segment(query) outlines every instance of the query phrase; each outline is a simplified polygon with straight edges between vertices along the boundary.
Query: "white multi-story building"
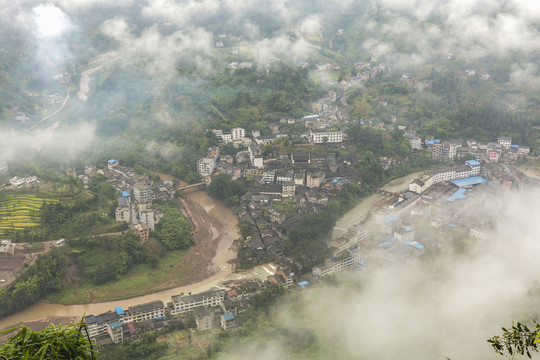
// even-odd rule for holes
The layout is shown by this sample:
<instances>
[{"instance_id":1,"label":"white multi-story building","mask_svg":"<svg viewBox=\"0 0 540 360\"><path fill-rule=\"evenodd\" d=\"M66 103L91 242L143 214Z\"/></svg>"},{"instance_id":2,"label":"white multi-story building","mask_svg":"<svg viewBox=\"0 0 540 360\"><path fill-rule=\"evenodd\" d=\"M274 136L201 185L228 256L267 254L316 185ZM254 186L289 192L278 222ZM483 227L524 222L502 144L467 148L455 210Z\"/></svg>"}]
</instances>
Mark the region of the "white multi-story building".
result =
<instances>
[{"instance_id":1,"label":"white multi-story building","mask_svg":"<svg viewBox=\"0 0 540 360\"><path fill-rule=\"evenodd\" d=\"M348 269L359 263L361 261L365 259L362 254L355 254L351 256L344 259L336 261L328 259L325 263L313 267L312 272L314 276L321 277Z\"/></svg>"},{"instance_id":2,"label":"white multi-story building","mask_svg":"<svg viewBox=\"0 0 540 360\"><path fill-rule=\"evenodd\" d=\"M295 186L294 182L287 182L282 184L282 197L294 197L295 193L296 185Z\"/></svg>"},{"instance_id":3,"label":"white multi-story building","mask_svg":"<svg viewBox=\"0 0 540 360\"><path fill-rule=\"evenodd\" d=\"M13 252L14 246L9 239L4 239L6 240L0 240L0 253L9 253Z\"/></svg>"},{"instance_id":4,"label":"white multi-story building","mask_svg":"<svg viewBox=\"0 0 540 360\"><path fill-rule=\"evenodd\" d=\"M201 158L203 159L199 159L197 163L198 173L202 175L203 176L208 176L212 174L215 168L215 159L209 158Z\"/></svg>"},{"instance_id":5,"label":"white multi-story building","mask_svg":"<svg viewBox=\"0 0 540 360\"><path fill-rule=\"evenodd\" d=\"M310 134L311 140L314 143L341 143L343 140L343 133L340 131L327 131L323 130L321 131L310 130Z\"/></svg>"},{"instance_id":6,"label":"white multi-story building","mask_svg":"<svg viewBox=\"0 0 540 360\"><path fill-rule=\"evenodd\" d=\"M25 178L19 178L15 176L16 177L11 178L9 181L13 186L17 186L25 184L26 182Z\"/></svg>"},{"instance_id":7,"label":"white multi-story building","mask_svg":"<svg viewBox=\"0 0 540 360\"><path fill-rule=\"evenodd\" d=\"M249 155L252 166L256 168L261 169L264 167L262 152L259 146L255 145L250 145L248 148Z\"/></svg>"},{"instance_id":8,"label":"white multi-story building","mask_svg":"<svg viewBox=\"0 0 540 360\"><path fill-rule=\"evenodd\" d=\"M153 197L151 189L149 185L140 182L136 182L133 187L133 194L135 198L135 199L139 204L144 203L151 203L152 201L152 197Z\"/></svg>"},{"instance_id":9,"label":"white multi-story building","mask_svg":"<svg viewBox=\"0 0 540 360\"><path fill-rule=\"evenodd\" d=\"M240 138L238 139L234 139L230 141L233 145L235 148L246 147L252 144L252 140L249 138Z\"/></svg>"},{"instance_id":10,"label":"white multi-story building","mask_svg":"<svg viewBox=\"0 0 540 360\"><path fill-rule=\"evenodd\" d=\"M415 237L415 233L414 229L408 226L404 226L394 231L394 238L401 242L409 241L414 241Z\"/></svg>"},{"instance_id":11,"label":"white multi-story building","mask_svg":"<svg viewBox=\"0 0 540 360\"><path fill-rule=\"evenodd\" d=\"M505 149L509 149L512 143L512 138L510 137L499 137L498 139L498 143Z\"/></svg>"},{"instance_id":12,"label":"white multi-story building","mask_svg":"<svg viewBox=\"0 0 540 360\"><path fill-rule=\"evenodd\" d=\"M155 224L154 211L151 204L147 203L145 204L139 204L139 222L146 225L151 231L155 231Z\"/></svg>"},{"instance_id":13,"label":"white multi-story building","mask_svg":"<svg viewBox=\"0 0 540 360\"><path fill-rule=\"evenodd\" d=\"M470 230L470 236L476 239L486 240L490 240L494 237L493 233L492 233L488 231L472 228Z\"/></svg>"},{"instance_id":14,"label":"white multi-story building","mask_svg":"<svg viewBox=\"0 0 540 360\"><path fill-rule=\"evenodd\" d=\"M232 140L242 139L245 138L245 129L241 128L237 127L239 128L233 128L231 131Z\"/></svg>"},{"instance_id":15,"label":"white multi-story building","mask_svg":"<svg viewBox=\"0 0 540 360\"><path fill-rule=\"evenodd\" d=\"M266 183L273 183L275 179L275 172L274 170L270 170L268 171L264 171L263 174L263 181Z\"/></svg>"},{"instance_id":16,"label":"white multi-story building","mask_svg":"<svg viewBox=\"0 0 540 360\"><path fill-rule=\"evenodd\" d=\"M111 338L114 344L118 344L123 342L123 333L122 324L118 321L114 321L108 324L107 325L107 331Z\"/></svg>"},{"instance_id":17,"label":"white multi-story building","mask_svg":"<svg viewBox=\"0 0 540 360\"><path fill-rule=\"evenodd\" d=\"M232 134L230 133L223 133L222 135L222 139L225 144L226 144L232 141Z\"/></svg>"},{"instance_id":18,"label":"white multi-story building","mask_svg":"<svg viewBox=\"0 0 540 360\"><path fill-rule=\"evenodd\" d=\"M116 221L124 221L130 223L131 223L131 217L132 213L129 198L125 197L121 197L119 198L118 199L118 205L115 211L115 217Z\"/></svg>"},{"instance_id":19,"label":"white multi-story building","mask_svg":"<svg viewBox=\"0 0 540 360\"><path fill-rule=\"evenodd\" d=\"M530 148L526 146L519 146L517 151L518 155L519 156L524 155L528 155L530 152ZM1 168L0 170L1 172Z\"/></svg>"},{"instance_id":20,"label":"white multi-story building","mask_svg":"<svg viewBox=\"0 0 540 360\"><path fill-rule=\"evenodd\" d=\"M419 137L413 132L407 132L402 136L408 140L409 140L411 147L412 150L421 150L422 148L422 139Z\"/></svg>"},{"instance_id":21,"label":"white multi-story building","mask_svg":"<svg viewBox=\"0 0 540 360\"><path fill-rule=\"evenodd\" d=\"M128 308L130 316L128 320L134 322L138 322L146 320L150 320L165 317L165 307L162 301L158 300L147 303L139 305L131 306Z\"/></svg>"},{"instance_id":22,"label":"white multi-story building","mask_svg":"<svg viewBox=\"0 0 540 360\"><path fill-rule=\"evenodd\" d=\"M224 300L225 292L223 291L209 291L201 293L192 295L184 296L180 295L172 296L172 304L173 308L171 312L172 314L176 314L183 313L190 310L203 306L216 306L221 304Z\"/></svg>"},{"instance_id":23,"label":"white multi-story building","mask_svg":"<svg viewBox=\"0 0 540 360\"><path fill-rule=\"evenodd\" d=\"M320 187L323 182L324 184L325 178L325 173L322 171L312 172L308 171L306 177L306 186L309 188L316 188Z\"/></svg>"},{"instance_id":24,"label":"white multi-story building","mask_svg":"<svg viewBox=\"0 0 540 360\"><path fill-rule=\"evenodd\" d=\"M423 193L426 190L433 185L443 182L480 175L481 165L478 161L474 160L465 161L465 165L451 168L443 168L438 170L431 176L427 178L413 180L409 185L409 190L419 194Z\"/></svg>"}]
</instances>

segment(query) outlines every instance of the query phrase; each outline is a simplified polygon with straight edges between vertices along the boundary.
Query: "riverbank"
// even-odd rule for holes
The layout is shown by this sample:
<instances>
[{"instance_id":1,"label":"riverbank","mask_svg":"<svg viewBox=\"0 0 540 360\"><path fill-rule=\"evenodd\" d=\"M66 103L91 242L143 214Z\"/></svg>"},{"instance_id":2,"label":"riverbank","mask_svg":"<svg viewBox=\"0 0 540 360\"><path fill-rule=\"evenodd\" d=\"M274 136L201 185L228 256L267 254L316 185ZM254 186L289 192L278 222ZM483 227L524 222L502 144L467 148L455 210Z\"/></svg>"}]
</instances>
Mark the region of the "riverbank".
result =
<instances>
[{"instance_id":1,"label":"riverbank","mask_svg":"<svg viewBox=\"0 0 540 360\"><path fill-rule=\"evenodd\" d=\"M197 204L190 207L195 216L206 212L210 218L203 217L198 224L208 232L200 232L201 240L195 249L212 249L212 243L216 245L214 254L210 257L206 256L208 266L206 275L212 272L212 275L202 280L192 284L181 286L143 296L138 296L123 300L76 305L67 305L53 304L42 301L12 316L0 320L0 330L23 322L53 316L81 317L85 314L96 314L111 310L116 306L126 307L160 299L165 303L170 301L171 296L189 292L196 293L208 290L225 282L250 278L249 274L239 274L233 273L229 261L235 258L235 254L230 248L235 238L239 237L236 226L238 221L236 215L223 204L209 197L205 191L192 191L185 194L190 204ZM384 195L374 194L359 203L342 217L337 223L345 228L357 224L367 217L381 196L384 200ZM392 181L384 186L385 190L397 192L407 189L409 182L422 172L416 172ZM213 218L215 223L208 219Z\"/></svg>"},{"instance_id":2,"label":"riverbank","mask_svg":"<svg viewBox=\"0 0 540 360\"><path fill-rule=\"evenodd\" d=\"M135 265L128 273L118 280L100 285L85 283L80 286L66 288L62 292L49 295L45 300L64 305L73 305L114 301L136 297L203 281L217 273L232 274L232 268L229 262L235 258L236 254L229 249L237 235L235 226L236 216L223 205L208 197L207 193L200 191L194 191L188 193L186 202L191 210L190 212L199 229L194 235L194 246L184 250L167 251L163 257L163 249L157 240L151 239L144 245L147 251L159 257L159 261L153 269L149 264ZM219 210L214 212L215 207Z\"/></svg>"},{"instance_id":3,"label":"riverbank","mask_svg":"<svg viewBox=\"0 0 540 360\"><path fill-rule=\"evenodd\" d=\"M137 292L128 294L119 285L118 290L119 294L115 301L100 301L100 292L85 295L92 302L78 305L71 305L55 304L44 300L13 315L0 320L0 329L6 328L33 320L55 316L81 317L85 314L95 314L110 310L115 306L125 307L161 299L165 303L170 302L171 296L183 293L204 291L219 285L223 281L239 280L244 278L246 274L233 274L230 262L237 256L230 248L234 240L239 237L236 226L238 221L236 214L229 209L223 204L209 197L207 193L199 190L185 193L192 211L199 222L202 230L195 234L196 245L186 252L192 261L190 268L190 277L182 283L165 283L153 278L154 288L143 287L139 284L131 284L130 288ZM171 271L175 270L174 264L171 264ZM108 289L107 294L111 293L113 289ZM184 274L179 273L180 278Z\"/></svg>"},{"instance_id":4,"label":"riverbank","mask_svg":"<svg viewBox=\"0 0 540 360\"><path fill-rule=\"evenodd\" d=\"M374 209L378 208L385 200L389 196L377 193L376 193L365 198L350 210L348 211L337 221L331 236L332 239L338 238L347 232L349 227L356 225L365 221ZM411 181L415 179L425 171L420 171L418 172L412 173L391 181L382 187L382 189L391 192L399 192L406 191Z\"/></svg>"}]
</instances>

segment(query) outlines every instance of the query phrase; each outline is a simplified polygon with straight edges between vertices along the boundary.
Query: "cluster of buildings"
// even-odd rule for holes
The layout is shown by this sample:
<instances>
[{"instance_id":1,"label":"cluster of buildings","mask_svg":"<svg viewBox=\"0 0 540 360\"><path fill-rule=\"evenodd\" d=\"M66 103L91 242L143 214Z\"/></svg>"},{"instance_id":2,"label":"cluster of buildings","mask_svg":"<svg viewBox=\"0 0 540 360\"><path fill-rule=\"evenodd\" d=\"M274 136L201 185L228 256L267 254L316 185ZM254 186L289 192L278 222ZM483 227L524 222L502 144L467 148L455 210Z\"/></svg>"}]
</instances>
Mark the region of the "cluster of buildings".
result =
<instances>
[{"instance_id":1,"label":"cluster of buildings","mask_svg":"<svg viewBox=\"0 0 540 360\"><path fill-rule=\"evenodd\" d=\"M38 181L36 176L24 177L20 177L14 176L16 177L12 177L9 181L12 186L17 187L28 184L36 183Z\"/></svg>"},{"instance_id":2,"label":"cluster of buildings","mask_svg":"<svg viewBox=\"0 0 540 360\"><path fill-rule=\"evenodd\" d=\"M517 161L518 157L527 155L531 152L529 147L512 144L512 137L502 137L498 138L497 142L483 142L472 139L467 139L466 141L458 140L454 140L442 141L431 135L427 136L424 140L417 136L414 131L408 131L404 133L404 137L409 140L412 149L415 150L427 149L433 161L452 161L456 159L474 158L478 161L493 163L501 162L513 164Z\"/></svg>"},{"instance_id":3,"label":"cluster of buildings","mask_svg":"<svg viewBox=\"0 0 540 360\"><path fill-rule=\"evenodd\" d=\"M343 186L349 183L356 184L360 183L360 175L352 165L359 161L353 156L345 156L336 158L332 155L298 152L294 152L289 155L285 155L265 161L263 169L253 169L250 176L257 181L252 181L246 193L241 199L240 221L248 222L253 225L253 231L247 243L255 255L255 260L260 262L268 259L272 259L286 266L290 265L288 260L283 256L281 244L287 233L294 229L306 216L325 207L332 199L336 199Z\"/></svg>"},{"instance_id":4,"label":"cluster of buildings","mask_svg":"<svg viewBox=\"0 0 540 360\"><path fill-rule=\"evenodd\" d=\"M139 236L144 243L148 238L149 232L155 230L155 225L163 215L152 206L153 200L160 199L168 200L174 197L175 190L172 181L165 181L157 186L150 180L148 176L135 174L130 168L120 166L119 161L115 159L110 159L107 164L107 168L104 173L122 195L118 199L117 207L115 211L115 217L116 221L125 221L131 226L135 234Z\"/></svg>"},{"instance_id":5,"label":"cluster of buildings","mask_svg":"<svg viewBox=\"0 0 540 360\"><path fill-rule=\"evenodd\" d=\"M74 168L67 168L66 170L66 174L67 176L71 176L75 178L78 178L83 184L86 189L88 189L90 180L96 171L95 167L91 165L85 165L84 169L82 174L78 174L76 169Z\"/></svg>"},{"instance_id":6,"label":"cluster of buildings","mask_svg":"<svg viewBox=\"0 0 540 360\"><path fill-rule=\"evenodd\" d=\"M271 135L261 136L259 131L252 131L252 139L246 136L245 128L233 128L229 133L222 130L212 130L222 145L232 143L236 148L247 147L247 150L241 151L237 154L236 159L229 156L221 158L219 152L219 148L210 148L206 156L197 161L197 169L199 174L204 177L212 175L216 170L221 173L225 173L237 178L241 177L245 174L250 176L267 167L267 162L273 160L269 158L264 159L262 148L266 145L274 143L282 137L287 136L286 134L280 134L279 130ZM333 131L322 129L310 129L304 137L314 144L331 144L343 142L344 135L342 131ZM308 122L319 118L319 115L303 117L302 121ZM276 124L270 124L271 131ZM237 166L233 166L236 162Z\"/></svg>"},{"instance_id":7,"label":"cluster of buildings","mask_svg":"<svg viewBox=\"0 0 540 360\"><path fill-rule=\"evenodd\" d=\"M444 182L448 182L459 179L478 177L480 174L481 166L480 162L473 160L467 160L463 166L447 167L439 168L424 174L419 178L412 181L409 186L409 190L418 194L422 194L433 185Z\"/></svg>"},{"instance_id":8,"label":"cluster of buildings","mask_svg":"<svg viewBox=\"0 0 540 360\"><path fill-rule=\"evenodd\" d=\"M359 62L354 63L354 67L357 73L346 80L352 81L350 80L357 81L367 81L375 78L386 69L386 64L377 64L377 57L372 57L369 61L365 61Z\"/></svg>"},{"instance_id":9,"label":"cluster of buildings","mask_svg":"<svg viewBox=\"0 0 540 360\"><path fill-rule=\"evenodd\" d=\"M145 333L164 329L172 319L192 319L196 329L201 331L216 328L227 330L238 326L237 316L251 307L252 299L254 295L264 290L269 284L280 283L289 289L293 284L294 275L285 270L280 269L265 282L248 282L240 284L221 290L211 290L196 294L182 294L172 296L170 302L166 304L159 300L124 308L118 306L113 310L97 315L87 315L84 320L88 328L89 336L97 341L97 345L117 344L139 339Z\"/></svg>"},{"instance_id":10,"label":"cluster of buildings","mask_svg":"<svg viewBox=\"0 0 540 360\"><path fill-rule=\"evenodd\" d=\"M3 239L1 240L0 241L0 254L14 254L16 245L12 243L11 240L7 239Z\"/></svg>"},{"instance_id":11,"label":"cluster of buildings","mask_svg":"<svg viewBox=\"0 0 540 360\"><path fill-rule=\"evenodd\" d=\"M320 277L350 269L365 269L367 265L391 267L402 266L422 256L449 251L453 248L453 242L468 238L488 241L494 237L493 225L488 222L485 217L473 217L465 210L481 206L494 189L494 185L480 176L485 174L479 161L470 160L461 166L440 168L426 173L411 182L408 191L398 194L385 192L385 195L392 196L395 201L377 210L371 220L349 228L344 234L333 240L330 245L334 255L312 269L313 276Z\"/></svg>"}]
</instances>

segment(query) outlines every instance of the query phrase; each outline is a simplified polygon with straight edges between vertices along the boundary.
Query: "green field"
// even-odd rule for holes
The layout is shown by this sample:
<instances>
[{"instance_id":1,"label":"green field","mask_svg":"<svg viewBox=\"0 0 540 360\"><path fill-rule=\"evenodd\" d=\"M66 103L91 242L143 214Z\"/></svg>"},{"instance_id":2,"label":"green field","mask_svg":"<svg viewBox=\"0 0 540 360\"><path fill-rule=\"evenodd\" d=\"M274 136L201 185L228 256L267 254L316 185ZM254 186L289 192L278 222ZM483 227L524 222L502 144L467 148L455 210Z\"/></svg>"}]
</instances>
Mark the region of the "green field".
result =
<instances>
[{"instance_id":1,"label":"green field","mask_svg":"<svg viewBox=\"0 0 540 360\"><path fill-rule=\"evenodd\" d=\"M99 285L96 285L86 282L77 287L67 287L60 292L49 295L46 299L54 303L58 303L67 305L72 304L81 304L93 302L99 302L112 301L144 295L175 287L184 285L193 282L192 276L194 272L192 263L196 262L194 253L187 250L175 250L167 253L163 258L159 259L158 265L153 269L147 264L139 264L134 266L128 273L118 280Z\"/></svg>"},{"instance_id":2,"label":"green field","mask_svg":"<svg viewBox=\"0 0 540 360\"><path fill-rule=\"evenodd\" d=\"M13 231L21 230L23 228L36 226L40 224L40 208L43 202L56 202L59 200L41 195L28 193L0 192L0 237L8 236Z\"/></svg>"},{"instance_id":3,"label":"green field","mask_svg":"<svg viewBox=\"0 0 540 360\"><path fill-rule=\"evenodd\" d=\"M219 330L215 329L199 332L194 335L190 346L189 336L189 332L186 330L177 331L172 333L161 335L156 341L163 341L168 343L169 347L165 355L161 356L158 360L189 359L200 359L201 357L205 357L205 350L213 339L217 336Z\"/></svg>"}]
</instances>

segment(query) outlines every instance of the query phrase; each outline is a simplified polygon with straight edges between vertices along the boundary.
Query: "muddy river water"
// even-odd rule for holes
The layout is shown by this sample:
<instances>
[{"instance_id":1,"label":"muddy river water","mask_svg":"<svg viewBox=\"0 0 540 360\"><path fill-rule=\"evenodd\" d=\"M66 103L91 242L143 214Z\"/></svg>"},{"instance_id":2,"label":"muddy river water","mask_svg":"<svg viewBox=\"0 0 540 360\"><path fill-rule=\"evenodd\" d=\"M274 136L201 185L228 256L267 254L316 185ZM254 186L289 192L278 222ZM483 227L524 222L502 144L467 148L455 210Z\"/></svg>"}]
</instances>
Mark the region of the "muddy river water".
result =
<instances>
[{"instance_id":1,"label":"muddy river water","mask_svg":"<svg viewBox=\"0 0 540 360\"><path fill-rule=\"evenodd\" d=\"M231 269L228 261L235 258L235 253L230 250L233 240L238 237L236 226L238 221L236 214L229 209L223 204L215 201L204 191L193 191L187 194L189 200L202 206L208 214L223 225L223 236L219 244L212 262L212 267L218 270L215 274L200 282L171 289L151 294L118 301L77 305L67 305L53 304L41 301L26 309L0 320L0 329L7 328L23 322L45 318L49 316L61 316L80 317L84 314L96 314L112 310L116 305L125 308L131 305L135 305L156 300L162 300L165 304L171 301L171 296L191 292L195 293L207 290L217 285L220 281L231 277Z\"/></svg>"},{"instance_id":2,"label":"muddy river water","mask_svg":"<svg viewBox=\"0 0 540 360\"><path fill-rule=\"evenodd\" d=\"M156 300L161 300L165 303L170 302L171 296L191 292L195 293L207 290L217 285L223 280L236 278L232 273L230 266L227 262L235 257L235 253L229 249L234 239L239 237L236 226L238 222L236 214L229 209L223 204L215 201L204 191L194 191L187 194L189 200L202 206L208 214L222 224L224 233L216 251L216 254L212 261L212 265L217 271L214 275L200 282L171 289L151 294L118 301L77 305L68 305L52 304L42 301L26 309L0 320L0 330L27 321L45 318L49 316L61 316L80 317L84 314L97 314L111 310L116 306L126 307ZM378 194L373 194L360 203L343 216L337 223L334 235L339 236L340 232L345 232L349 226L355 225L364 220L376 203L385 196ZM399 192L407 189L409 182L420 174L413 173L393 181L384 186L384 190Z\"/></svg>"}]
</instances>

